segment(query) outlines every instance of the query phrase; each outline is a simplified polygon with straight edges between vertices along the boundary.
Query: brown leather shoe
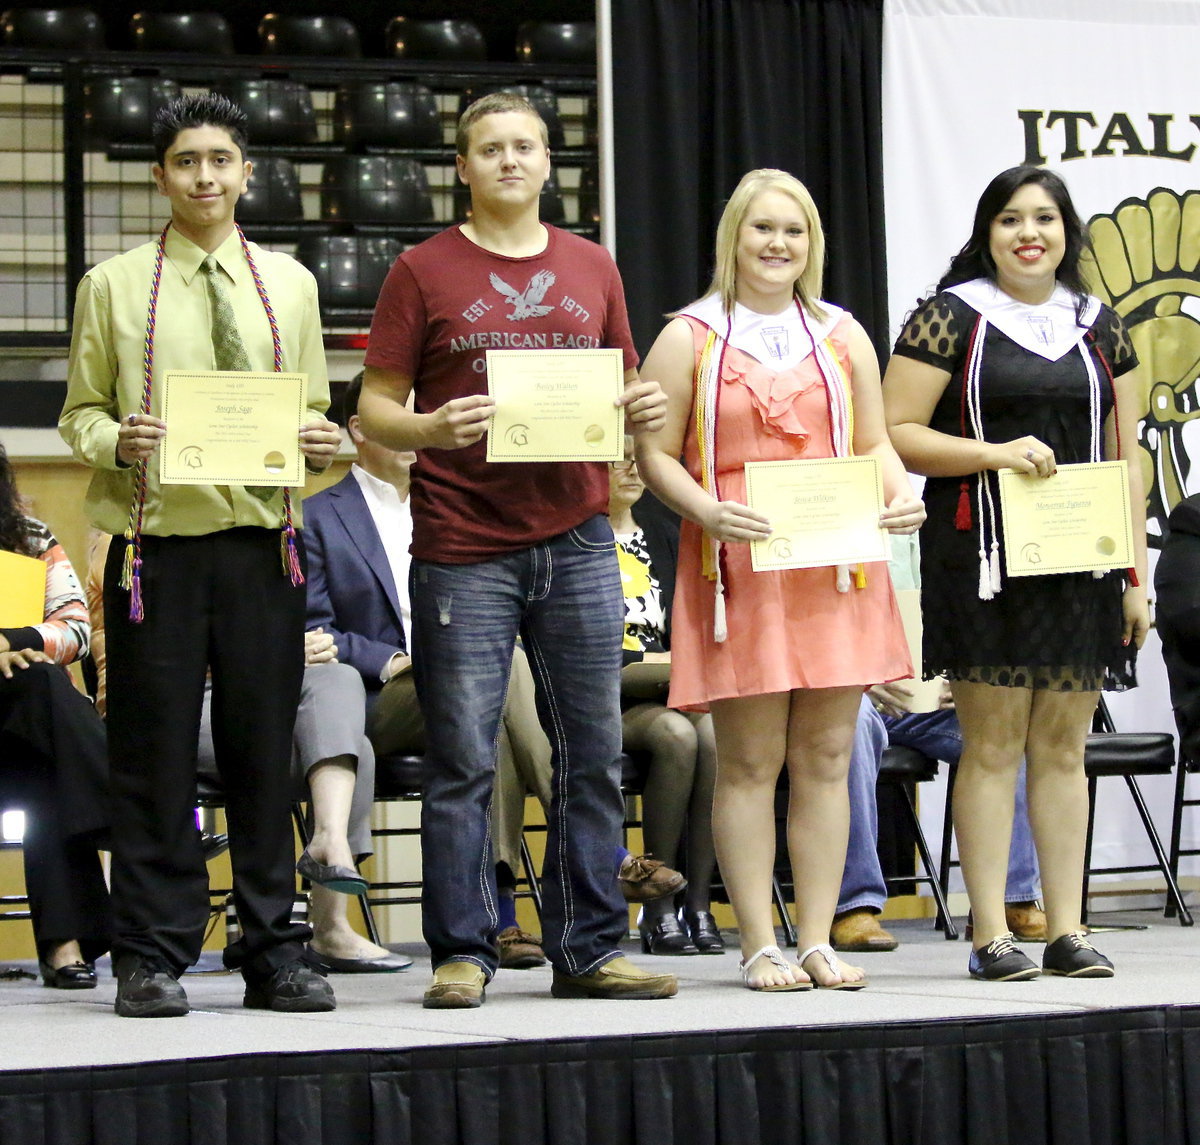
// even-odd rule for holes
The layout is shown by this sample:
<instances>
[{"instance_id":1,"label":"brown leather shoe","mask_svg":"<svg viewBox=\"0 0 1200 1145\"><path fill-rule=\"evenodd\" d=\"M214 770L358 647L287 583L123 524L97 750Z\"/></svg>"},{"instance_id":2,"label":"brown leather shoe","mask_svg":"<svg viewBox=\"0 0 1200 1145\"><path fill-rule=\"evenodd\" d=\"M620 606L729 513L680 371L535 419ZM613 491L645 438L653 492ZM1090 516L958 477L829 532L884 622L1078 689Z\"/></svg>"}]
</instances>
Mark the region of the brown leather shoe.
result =
<instances>
[{"instance_id":1,"label":"brown leather shoe","mask_svg":"<svg viewBox=\"0 0 1200 1145\"><path fill-rule=\"evenodd\" d=\"M486 975L479 965L466 961L451 961L442 964L435 969L432 983L425 993L423 1001L423 1008L477 1008L485 1001Z\"/></svg>"},{"instance_id":2,"label":"brown leather shoe","mask_svg":"<svg viewBox=\"0 0 1200 1145\"><path fill-rule=\"evenodd\" d=\"M534 968L544 965L547 961L539 939L515 926L511 926L497 933L496 940L499 951L499 968L515 970Z\"/></svg>"},{"instance_id":3,"label":"brown leather shoe","mask_svg":"<svg viewBox=\"0 0 1200 1145\"><path fill-rule=\"evenodd\" d=\"M1016 940L1026 942L1045 942L1047 938L1047 926L1045 913L1037 901L1005 903L1006 924ZM969 913L964 932L966 941L971 941L973 937L973 919ZM1082 932L1087 933L1087 927L1081 927Z\"/></svg>"},{"instance_id":4,"label":"brown leather shoe","mask_svg":"<svg viewBox=\"0 0 1200 1145\"><path fill-rule=\"evenodd\" d=\"M687 880L682 874L647 855L626 855L618 872L618 879L624 899L628 902L641 903L655 900L678 892L687 886Z\"/></svg>"},{"instance_id":5,"label":"brown leather shoe","mask_svg":"<svg viewBox=\"0 0 1200 1145\"><path fill-rule=\"evenodd\" d=\"M836 951L855 953L886 952L895 950L899 944L898 940L881 926L876 913L869 908L856 908L835 916L830 933L830 942Z\"/></svg>"},{"instance_id":6,"label":"brown leather shoe","mask_svg":"<svg viewBox=\"0 0 1200 1145\"><path fill-rule=\"evenodd\" d=\"M619 955L589 974L573 976L554 970L551 993L554 998L582 998L638 1000L672 997L677 993L677 980L675 975L667 973L649 973Z\"/></svg>"},{"instance_id":7,"label":"brown leather shoe","mask_svg":"<svg viewBox=\"0 0 1200 1145\"><path fill-rule=\"evenodd\" d=\"M1006 903L1005 912L1007 925L1016 940L1023 942L1047 942L1047 924L1046 915L1037 901Z\"/></svg>"}]
</instances>

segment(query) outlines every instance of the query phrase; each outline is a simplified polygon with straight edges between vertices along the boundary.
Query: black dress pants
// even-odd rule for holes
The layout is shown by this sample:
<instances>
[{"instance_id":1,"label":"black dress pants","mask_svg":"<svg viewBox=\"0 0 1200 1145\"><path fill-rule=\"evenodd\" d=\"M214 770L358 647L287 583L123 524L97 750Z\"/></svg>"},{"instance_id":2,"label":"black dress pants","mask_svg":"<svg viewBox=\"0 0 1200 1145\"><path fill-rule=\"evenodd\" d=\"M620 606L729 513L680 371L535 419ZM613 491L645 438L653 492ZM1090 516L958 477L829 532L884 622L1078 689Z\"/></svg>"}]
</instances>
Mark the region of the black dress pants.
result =
<instances>
[{"instance_id":1,"label":"black dress pants","mask_svg":"<svg viewBox=\"0 0 1200 1145\"><path fill-rule=\"evenodd\" d=\"M224 785L235 900L244 937L225 951L225 963L253 981L267 977L279 966L300 956L312 931L290 921L295 890L294 849L289 796L291 741L303 672L304 586L293 586L281 567L279 531L246 527L197 536L143 537L142 547L143 622L129 621L129 595L118 584L125 542L115 537L105 569L104 602L107 643L107 712L113 823L112 889L115 920L114 956L160 957L180 972L199 958L208 912L207 875L195 819L197 743L206 672L212 672L212 726L216 763Z\"/></svg>"}]
</instances>

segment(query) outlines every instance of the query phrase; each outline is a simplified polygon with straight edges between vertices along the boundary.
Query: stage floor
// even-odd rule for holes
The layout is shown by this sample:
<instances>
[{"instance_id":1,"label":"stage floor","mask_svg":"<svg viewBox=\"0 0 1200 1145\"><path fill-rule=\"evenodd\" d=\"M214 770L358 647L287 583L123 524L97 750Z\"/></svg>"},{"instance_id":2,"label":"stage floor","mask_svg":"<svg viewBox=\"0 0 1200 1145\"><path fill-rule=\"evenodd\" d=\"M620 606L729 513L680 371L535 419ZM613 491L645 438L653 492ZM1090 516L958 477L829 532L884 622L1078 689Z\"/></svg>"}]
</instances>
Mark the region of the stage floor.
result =
<instances>
[{"instance_id":1,"label":"stage floor","mask_svg":"<svg viewBox=\"0 0 1200 1145\"><path fill-rule=\"evenodd\" d=\"M99 988L85 992L55 992L30 979L0 981L0 1072L74 1068L259 1054L394 1051L713 1031L875 1026L884 1023L918 1023L1072 1015L1118 1008L1193 1006L1200 1004L1200 932L1151 912L1093 916L1096 945L1116 963L1117 977L1109 980L1071 980L1043 977L1030 982L988 984L967 977L967 943L946 941L925 922L899 921L889 926L902 942L895 953L855 956L868 970L871 987L860 992L818 991L787 994L753 993L740 985L735 944L726 955L647 959L630 942L629 955L679 974L680 990L677 998L649 1003L551 999L549 969L502 972L488 988L487 1004L474 1011L426 1011L419 1005L430 974L423 948L401 947L417 959L410 971L385 975L331 975L340 1004L333 1014L289 1015L243 1010L241 978L224 973L190 973L183 979L193 1010L185 1019L120 1020L111 1011L116 989L105 961ZM1146 929L1103 931L1111 924L1140 924ZM1026 952L1039 961L1041 948L1030 945Z\"/></svg>"}]
</instances>

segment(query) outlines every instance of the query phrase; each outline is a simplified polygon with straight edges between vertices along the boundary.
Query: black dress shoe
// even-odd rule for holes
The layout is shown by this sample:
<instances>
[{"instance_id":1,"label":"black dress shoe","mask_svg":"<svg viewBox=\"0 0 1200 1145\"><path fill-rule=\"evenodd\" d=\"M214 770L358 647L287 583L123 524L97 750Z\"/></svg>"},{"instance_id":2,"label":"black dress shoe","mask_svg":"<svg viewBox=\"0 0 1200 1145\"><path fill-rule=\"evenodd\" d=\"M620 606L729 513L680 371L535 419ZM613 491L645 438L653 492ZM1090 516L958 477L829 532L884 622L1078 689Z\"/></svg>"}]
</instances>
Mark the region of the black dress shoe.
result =
<instances>
[{"instance_id":1,"label":"black dress shoe","mask_svg":"<svg viewBox=\"0 0 1200 1145\"><path fill-rule=\"evenodd\" d=\"M39 960L39 968L43 985L49 988L68 990L89 989L97 987L97 978L94 963L86 962L74 962L57 968Z\"/></svg>"},{"instance_id":2,"label":"black dress shoe","mask_svg":"<svg viewBox=\"0 0 1200 1145\"><path fill-rule=\"evenodd\" d=\"M700 951L683 928L677 915L670 912L652 920L645 920L644 912L639 912L638 929L640 934L643 953L653 955L697 955Z\"/></svg>"},{"instance_id":3,"label":"black dress shoe","mask_svg":"<svg viewBox=\"0 0 1200 1145\"><path fill-rule=\"evenodd\" d=\"M353 868L335 864L331 865L323 864L314 859L306 849L296 864L296 871L309 882L337 892L354 895L364 894L368 888L368 882Z\"/></svg>"},{"instance_id":4,"label":"black dress shoe","mask_svg":"<svg viewBox=\"0 0 1200 1145\"><path fill-rule=\"evenodd\" d=\"M725 950L725 943L713 915L707 911L690 911L685 909L682 913L682 921L693 943L701 954L723 954Z\"/></svg>"},{"instance_id":5,"label":"black dress shoe","mask_svg":"<svg viewBox=\"0 0 1200 1145\"><path fill-rule=\"evenodd\" d=\"M247 980L243 1003L245 1008L291 1013L329 1012L337 1008L332 988L320 973L299 958L280 966L268 979L252 982Z\"/></svg>"},{"instance_id":6,"label":"black dress shoe","mask_svg":"<svg viewBox=\"0 0 1200 1145\"><path fill-rule=\"evenodd\" d=\"M123 955L114 960L114 972L117 979L117 992L114 1008L117 1016L143 1018L175 1017L189 1014L189 1005L185 991L178 981L178 974L163 958L145 958L134 955Z\"/></svg>"}]
</instances>

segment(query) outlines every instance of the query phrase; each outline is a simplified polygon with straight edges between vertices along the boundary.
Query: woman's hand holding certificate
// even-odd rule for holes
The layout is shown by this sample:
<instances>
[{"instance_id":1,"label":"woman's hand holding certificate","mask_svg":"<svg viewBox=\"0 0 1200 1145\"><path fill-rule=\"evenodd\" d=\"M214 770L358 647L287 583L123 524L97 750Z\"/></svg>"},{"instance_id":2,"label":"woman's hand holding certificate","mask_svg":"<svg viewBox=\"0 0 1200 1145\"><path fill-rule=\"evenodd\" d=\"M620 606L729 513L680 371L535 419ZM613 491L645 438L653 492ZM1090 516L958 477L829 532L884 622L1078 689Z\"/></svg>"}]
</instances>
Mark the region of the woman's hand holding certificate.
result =
<instances>
[{"instance_id":1,"label":"woman's hand holding certificate","mask_svg":"<svg viewBox=\"0 0 1200 1145\"><path fill-rule=\"evenodd\" d=\"M1128 568L1135 563L1126 461L1109 461L1058 466L1054 475L1042 478L1024 475L1007 468L998 472L1002 510L1007 575L1022 576Z\"/></svg>"},{"instance_id":2,"label":"woman's hand holding certificate","mask_svg":"<svg viewBox=\"0 0 1200 1145\"><path fill-rule=\"evenodd\" d=\"M774 530L769 538L751 543L751 560L754 571L820 567L888 559L887 537L879 522L884 509L881 469L875 456L746 463L747 503L770 521Z\"/></svg>"}]
</instances>

